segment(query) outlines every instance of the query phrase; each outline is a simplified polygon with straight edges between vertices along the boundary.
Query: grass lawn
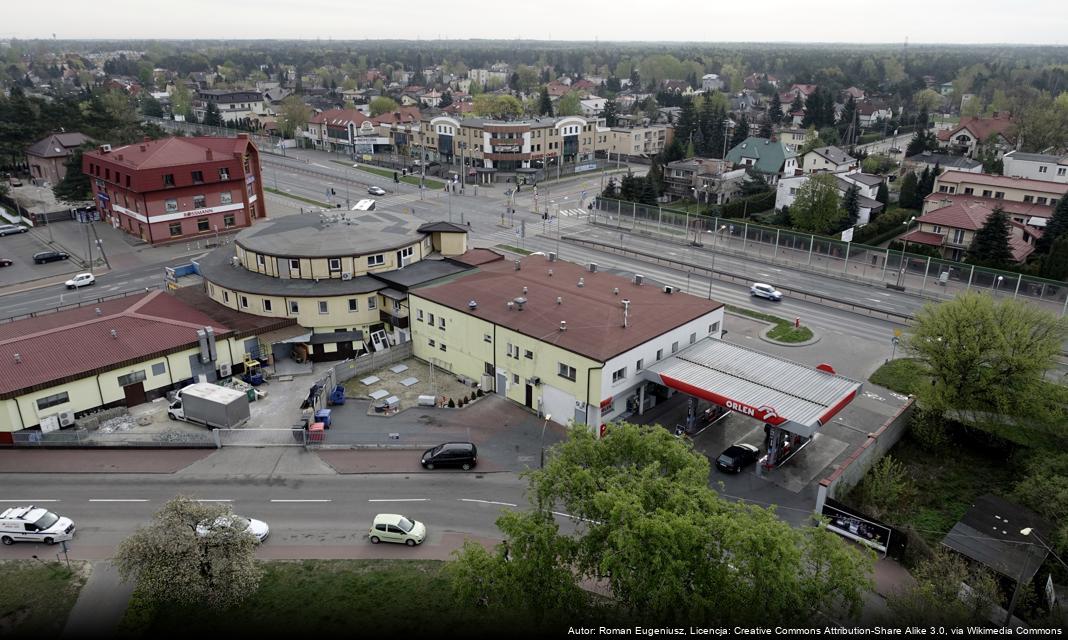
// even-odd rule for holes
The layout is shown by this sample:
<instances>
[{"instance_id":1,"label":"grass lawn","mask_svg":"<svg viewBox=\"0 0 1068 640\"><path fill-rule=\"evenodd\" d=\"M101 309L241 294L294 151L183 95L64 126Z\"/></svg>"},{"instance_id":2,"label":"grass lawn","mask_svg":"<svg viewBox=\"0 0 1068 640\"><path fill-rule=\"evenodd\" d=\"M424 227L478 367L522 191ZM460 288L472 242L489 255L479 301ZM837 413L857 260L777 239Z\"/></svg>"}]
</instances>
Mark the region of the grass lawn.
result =
<instances>
[{"instance_id":1,"label":"grass lawn","mask_svg":"<svg viewBox=\"0 0 1068 640\"><path fill-rule=\"evenodd\" d=\"M728 311L771 323L775 325L767 334L768 339L784 343L797 343L804 342L813 338L812 330L805 326L796 329L792 322L776 316L731 305L727 305Z\"/></svg>"},{"instance_id":2,"label":"grass lawn","mask_svg":"<svg viewBox=\"0 0 1068 640\"><path fill-rule=\"evenodd\" d=\"M335 208L335 205L328 203L297 195L292 194L273 188L264 186L264 190L281 196L286 197L324 208L331 209Z\"/></svg>"},{"instance_id":3,"label":"grass lawn","mask_svg":"<svg viewBox=\"0 0 1068 640\"><path fill-rule=\"evenodd\" d=\"M222 638L266 635L272 638L284 633L294 633L294 638L304 638L308 630L315 630L317 638L358 636L418 637L436 637L439 633L462 629L465 636L475 637L512 628L512 621L487 619L484 613L460 608L454 603L441 561L391 560L354 560L336 561L305 560L265 562L265 575L258 591L241 606L223 611L181 607L156 608L139 598L136 591L120 627L120 632L151 637L155 635Z\"/></svg>"},{"instance_id":4,"label":"grass lawn","mask_svg":"<svg viewBox=\"0 0 1068 640\"><path fill-rule=\"evenodd\" d=\"M8 560L0 563L0 636L37 637L55 636L62 632L70 612L84 583L87 569L82 563L72 563L73 573L68 573L66 566L53 562L45 564L36 560Z\"/></svg>"},{"instance_id":5,"label":"grass lawn","mask_svg":"<svg viewBox=\"0 0 1068 640\"><path fill-rule=\"evenodd\" d=\"M528 250L513 246L511 245L499 244L494 247L522 255L529 255L533 253L533 251Z\"/></svg>"},{"instance_id":6,"label":"grass lawn","mask_svg":"<svg viewBox=\"0 0 1068 640\"><path fill-rule=\"evenodd\" d=\"M869 378L869 382L885 387L898 393L916 395L920 387L928 383L928 378L924 376L922 368L918 360L910 358L899 358L886 363L878 368Z\"/></svg>"},{"instance_id":7,"label":"grass lawn","mask_svg":"<svg viewBox=\"0 0 1068 640\"><path fill-rule=\"evenodd\" d=\"M356 169L381 176L392 180L395 170L359 164ZM443 189L446 183L426 176L424 183L428 189ZM400 181L417 186L421 183L419 175L408 175L406 176L399 176ZM351 167L350 163L334 160L333 162L346 166Z\"/></svg>"}]
</instances>

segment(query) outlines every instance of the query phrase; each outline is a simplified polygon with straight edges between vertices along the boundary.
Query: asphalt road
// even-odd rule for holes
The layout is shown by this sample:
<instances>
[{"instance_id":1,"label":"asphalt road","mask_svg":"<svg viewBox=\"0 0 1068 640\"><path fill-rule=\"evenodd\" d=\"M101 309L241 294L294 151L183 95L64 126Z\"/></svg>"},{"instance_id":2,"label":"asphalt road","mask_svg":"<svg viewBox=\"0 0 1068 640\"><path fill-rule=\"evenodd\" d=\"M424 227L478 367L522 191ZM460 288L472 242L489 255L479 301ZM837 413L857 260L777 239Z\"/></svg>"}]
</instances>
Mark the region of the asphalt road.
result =
<instances>
[{"instance_id":1,"label":"asphalt road","mask_svg":"<svg viewBox=\"0 0 1068 640\"><path fill-rule=\"evenodd\" d=\"M96 559L109 557L119 542L149 520L166 501L178 495L228 504L235 513L263 520L271 527L271 534L261 550L261 555L281 558L360 557L370 553L398 554L393 545L372 546L365 536L375 513L400 513L427 524L429 535L421 550L436 557L445 557L465 534L489 540L501 537L494 523L503 509L526 508L526 482L514 474L447 473L449 482L442 482L442 473L427 473L348 476L187 477L182 475L78 474L67 475L1 474L0 509L32 503L73 519L78 530L69 544L71 558ZM0 550L2 558L25 558L35 554L48 558L60 549L35 543L20 543ZM572 530L571 520L559 514L563 530ZM409 551L398 544L400 556Z\"/></svg>"}]
</instances>

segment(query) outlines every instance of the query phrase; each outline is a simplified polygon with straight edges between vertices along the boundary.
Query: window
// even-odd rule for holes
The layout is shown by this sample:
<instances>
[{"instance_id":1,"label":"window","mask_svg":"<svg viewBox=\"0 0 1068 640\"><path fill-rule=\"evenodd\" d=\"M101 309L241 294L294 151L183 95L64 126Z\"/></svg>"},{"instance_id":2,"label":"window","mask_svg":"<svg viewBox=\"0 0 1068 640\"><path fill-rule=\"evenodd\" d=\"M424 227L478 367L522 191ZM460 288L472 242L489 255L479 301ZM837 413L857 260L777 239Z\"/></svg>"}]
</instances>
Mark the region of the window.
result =
<instances>
[{"instance_id":1,"label":"window","mask_svg":"<svg viewBox=\"0 0 1068 640\"><path fill-rule=\"evenodd\" d=\"M174 178L173 174L164 174L163 177L164 186L170 187L175 186Z\"/></svg>"},{"instance_id":2,"label":"window","mask_svg":"<svg viewBox=\"0 0 1068 640\"><path fill-rule=\"evenodd\" d=\"M1048 167L1044 166L1040 166L1039 169L1039 173L1047 173Z\"/></svg>"},{"instance_id":3,"label":"window","mask_svg":"<svg viewBox=\"0 0 1068 640\"><path fill-rule=\"evenodd\" d=\"M617 370L612 373L612 380L613 384L618 383L626 379L626 366Z\"/></svg>"},{"instance_id":4,"label":"window","mask_svg":"<svg viewBox=\"0 0 1068 640\"><path fill-rule=\"evenodd\" d=\"M692 346L696 341L696 332L690 334L689 342Z\"/></svg>"},{"instance_id":5,"label":"window","mask_svg":"<svg viewBox=\"0 0 1068 640\"><path fill-rule=\"evenodd\" d=\"M672 354L677 353L679 344L678 341L674 341L672 345Z\"/></svg>"},{"instance_id":6,"label":"window","mask_svg":"<svg viewBox=\"0 0 1068 640\"><path fill-rule=\"evenodd\" d=\"M519 385L519 375L517 374L513 374L513 384Z\"/></svg>"},{"instance_id":7,"label":"window","mask_svg":"<svg viewBox=\"0 0 1068 640\"><path fill-rule=\"evenodd\" d=\"M256 254L257 262L258 267L263 268L265 268L265 256L262 254Z\"/></svg>"},{"instance_id":8,"label":"window","mask_svg":"<svg viewBox=\"0 0 1068 640\"><path fill-rule=\"evenodd\" d=\"M182 227L180 222L176 222L169 225L169 232L172 237L176 236L180 236L182 233Z\"/></svg>"},{"instance_id":9,"label":"window","mask_svg":"<svg viewBox=\"0 0 1068 640\"><path fill-rule=\"evenodd\" d=\"M424 312L422 309L418 309L417 312L417 320L419 321L423 321L424 317Z\"/></svg>"},{"instance_id":10,"label":"window","mask_svg":"<svg viewBox=\"0 0 1068 640\"><path fill-rule=\"evenodd\" d=\"M226 290L224 290L223 293L224 302L229 302L229 292Z\"/></svg>"},{"instance_id":11,"label":"window","mask_svg":"<svg viewBox=\"0 0 1068 640\"><path fill-rule=\"evenodd\" d=\"M571 381L576 381L576 372L575 368L570 366L563 363L558 363L558 375L562 377Z\"/></svg>"},{"instance_id":12,"label":"window","mask_svg":"<svg viewBox=\"0 0 1068 640\"><path fill-rule=\"evenodd\" d=\"M178 204L176 199L169 199L165 201L165 211L168 213L173 213L178 211Z\"/></svg>"},{"instance_id":13,"label":"window","mask_svg":"<svg viewBox=\"0 0 1068 640\"><path fill-rule=\"evenodd\" d=\"M340 271L341 267L341 263L339 258L332 258L328 260L329 271Z\"/></svg>"},{"instance_id":14,"label":"window","mask_svg":"<svg viewBox=\"0 0 1068 640\"><path fill-rule=\"evenodd\" d=\"M193 208L195 209L206 208L206 199L204 195L193 195Z\"/></svg>"},{"instance_id":15,"label":"window","mask_svg":"<svg viewBox=\"0 0 1068 640\"><path fill-rule=\"evenodd\" d=\"M328 314L328 301L318 301L318 309L320 314Z\"/></svg>"},{"instance_id":16,"label":"window","mask_svg":"<svg viewBox=\"0 0 1068 640\"><path fill-rule=\"evenodd\" d=\"M1023 199L1024 204L1025 203L1032 203L1034 199L1035 198L1031 195L1025 195Z\"/></svg>"},{"instance_id":17,"label":"window","mask_svg":"<svg viewBox=\"0 0 1068 640\"><path fill-rule=\"evenodd\" d=\"M982 195L982 197L988 197L988 198L992 196L992 191L990 190L983 190Z\"/></svg>"},{"instance_id":18,"label":"window","mask_svg":"<svg viewBox=\"0 0 1068 640\"><path fill-rule=\"evenodd\" d=\"M971 187L965 187L964 190L964 194L967 195L971 195L974 193L974 189Z\"/></svg>"},{"instance_id":19,"label":"window","mask_svg":"<svg viewBox=\"0 0 1068 640\"><path fill-rule=\"evenodd\" d=\"M290 259L289 261L290 271L300 271L300 263L299 259Z\"/></svg>"},{"instance_id":20,"label":"window","mask_svg":"<svg viewBox=\"0 0 1068 640\"><path fill-rule=\"evenodd\" d=\"M429 325L433 326L435 323L435 317L433 313L429 313L428 315L428 319L427 321Z\"/></svg>"},{"instance_id":21,"label":"window","mask_svg":"<svg viewBox=\"0 0 1068 640\"><path fill-rule=\"evenodd\" d=\"M937 234L941 234L942 232L942 227L939 225L934 225L932 229L932 232Z\"/></svg>"},{"instance_id":22,"label":"window","mask_svg":"<svg viewBox=\"0 0 1068 640\"><path fill-rule=\"evenodd\" d=\"M506 349L507 357L513 357L513 354L515 350L515 348L510 342L506 344Z\"/></svg>"},{"instance_id":23,"label":"window","mask_svg":"<svg viewBox=\"0 0 1068 640\"><path fill-rule=\"evenodd\" d=\"M947 193L948 191L947 186L945 185L940 185L939 190L940 193Z\"/></svg>"},{"instance_id":24,"label":"window","mask_svg":"<svg viewBox=\"0 0 1068 640\"><path fill-rule=\"evenodd\" d=\"M717 323L710 324L709 327L708 332L710 335L718 333L719 329L719 322L715 322Z\"/></svg>"},{"instance_id":25,"label":"window","mask_svg":"<svg viewBox=\"0 0 1068 640\"><path fill-rule=\"evenodd\" d=\"M439 350L443 352L445 352L447 351L447 347L445 343L441 343L439 346Z\"/></svg>"},{"instance_id":26,"label":"window","mask_svg":"<svg viewBox=\"0 0 1068 640\"><path fill-rule=\"evenodd\" d=\"M484 334L484 342L492 344L492 336L489 334Z\"/></svg>"},{"instance_id":27,"label":"window","mask_svg":"<svg viewBox=\"0 0 1068 640\"><path fill-rule=\"evenodd\" d=\"M492 363L486 362L484 364L484 375L494 376L494 367Z\"/></svg>"},{"instance_id":28,"label":"window","mask_svg":"<svg viewBox=\"0 0 1068 640\"><path fill-rule=\"evenodd\" d=\"M354 298L348 300L348 307L350 312L358 312L358 299Z\"/></svg>"},{"instance_id":29,"label":"window","mask_svg":"<svg viewBox=\"0 0 1068 640\"><path fill-rule=\"evenodd\" d=\"M995 191L994 197L997 199L1003 199L1005 194L1001 191L997 191L996 193Z\"/></svg>"},{"instance_id":30,"label":"window","mask_svg":"<svg viewBox=\"0 0 1068 640\"><path fill-rule=\"evenodd\" d=\"M532 360L533 358L533 352L530 350L524 350L524 358Z\"/></svg>"},{"instance_id":31,"label":"window","mask_svg":"<svg viewBox=\"0 0 1068 640\"><path fill-rule=\"evenodd\" d=\"M965 234L964 230L958 229L954 229L952 236L952 242L957 245L963 244Z\"/></svg>"},{"instance_id":32,"label":"window","mask_svg":"<svg viewBox=\"0 0 1068 640\"><path fill-rule=\"evenodd\" d=\"M50 395L37 400L37 404L38 410L42 410L51 407L66 403L69 401L69 396L67 392L61 392L61 393Z\"/></svg>"},{"instance_id":33,"label":"window","mask_svg":"<svg viewBox=\"0 0 1068 640\"><path fill-rule=\"evenodd\" d=\"M295 315L299 313L299 305L298 301L292 300L289 303L289 310L290 314Z\"/></svg>"},{"instance_id":34,"label":"window","mask_svg":"<svg viewBox=\"0 0 1068 640\"><path fill-rule=\"evenodd\" d=\"M436 344L435 340L431 339L428 339L428 346L432 348L436 346Z\"/></svg>"},{"instance_id":35,"label":"window","mask_svg":"<svg viewBox=\"0 0 1068 640\"><path fill-rule=\"evenodd\" d=\"M1048 202L1046 197L1038 197L1037 200L1037 204L1044 205Z\"/></svg>"},{"instance_id":36,"label":"window","mask_svg":"<svg viewBox=\"0 0 1068 640\"><path fill-rule=\"evenodd\" d=\"M1061 177L1065 176L1068 168L1063 167L1059 167L1057 171L1057 176Z\"/></svg>"},{"instance_id":37,"label":"window","mask_svg":"<svg viewBox=\"0 0 1068 640\"><path fill-rule=\"evenodd\" d=\"M235 226L235 216L232 214L228 214L224 216L224 228L230 228Z\"/></svg>"},{"instance_id":38,"label":"window","mask_svg":"<svg viewBox=\"0 0 1068 640\"><path fill-rule=\"evenodd\" d=\"M272 303L270 299L262 299L263 312L272 312Z\"/></svg>"},{"instance_id":39,"label":"window","mask_svg":"<svg viewBox=\"0 0 1068 640\"><path fill-rule=\"evenodd\" d=\"M225 181L229 180L229 173L228 168L220 168L218 171L220 181Z\"/></svg>"},{"instance_id":40,"label":"window","mask_svg":"<svg viewBox=\"0 0 1068 640\"><path fill-rule=\"evenodd\" d=\"M376 254L378 255L368 256L367 259L368 267L380 266L384 264L384 254Z\"/></svg>"},{"instance_id":41,"label":"window","mask_svg":"<svg viewBox=\"0 0 1068 640\"><path fill-rule=\"evenodd\" d=\"M239 297L240 301L240 306L247 309L249 305L248 304L248 300L246 296L242 295Z\"/></svg>"},{"instance_id":42,"label":"window","mask_svg":"<svg viewBox=\"0 0 1068 640\"><path fill-rule=\"evenodd\" d=\"M139 370L118 377L118 385L122 387L138 383L144 381L146 378L146 372L143 370Z\"/></svg>"},{"instance_id":43,"label":"window","mask_svg":"<svg viewBox=\"0 0 1068 640\"><path fill-rule=\"evenodd\" d=\"M194 184L200 184L204 182L203 175L202 171L192 171L191 174L192 180Z\"/></svg>"},{"instance_id":44,"label":"window","mask_svg":"<svg viewBox=\"0 0 1068 640\"><path fill-rule=\"evenodd\" d=\"M210 223L208 218L197 218L197 230L201 232L210 231Z\"/></svg>"},{"instance_id":45,"label":"window","mask_svg":"<svg viewBox=\"0 0 1068 640\"><path fill-rule=\"evenodd\" d=\"M662 359L663 357L663 349L658 349L656 355L656 360L658 361Z\"/></svg>"},{"instance_id":46,"label":"window","mask_svg":"<svg viewBox=\"0 0 1068 640\"><path fill-rule=\"evenodd\" d=\"M439 329L444 330L445 330L446 321L444 317L439 317L438 325Z\"/></svg>"},{"instance_id":47,"label":"window","mask_svg":"<svg viewBox=\"0 0 1068 640\"><path fill-rule=\"evenodd\" d=\"M160 362L162 363L156 363L152 365L152 375L157 376L162 375L166 373L166 363Z\"/></svg>"},{"instance_id":48,"label":"window","mask_svg":"<svg viewBox=\"0 0 1068 640\"><path fill-rule=\"evenodd\" d=\"M232 194L230 191L220 192L220 204L224 205L228 205L232 203Z\"/></svg>"}]
</instances>

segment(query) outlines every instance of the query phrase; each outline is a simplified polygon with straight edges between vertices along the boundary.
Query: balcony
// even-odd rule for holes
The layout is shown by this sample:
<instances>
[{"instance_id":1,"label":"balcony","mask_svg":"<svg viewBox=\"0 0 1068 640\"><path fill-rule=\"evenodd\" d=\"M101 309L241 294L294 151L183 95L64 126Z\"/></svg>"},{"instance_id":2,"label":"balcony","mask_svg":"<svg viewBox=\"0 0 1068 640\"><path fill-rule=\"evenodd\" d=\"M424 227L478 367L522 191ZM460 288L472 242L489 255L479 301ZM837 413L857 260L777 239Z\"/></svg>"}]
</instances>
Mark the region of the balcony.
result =
<instances>
[{"instance_id":1,"label":"balcony","mask_svg":"<svg viewBox=\"0 0 1068 640\"><path fill-rule=\"evenodd\" d=\"M409 326L409 320L408 311L404 309L396 311L384 309L380 309L380 321L389 324L394 328L407 329Z\"/></svg>"}]
</instances>

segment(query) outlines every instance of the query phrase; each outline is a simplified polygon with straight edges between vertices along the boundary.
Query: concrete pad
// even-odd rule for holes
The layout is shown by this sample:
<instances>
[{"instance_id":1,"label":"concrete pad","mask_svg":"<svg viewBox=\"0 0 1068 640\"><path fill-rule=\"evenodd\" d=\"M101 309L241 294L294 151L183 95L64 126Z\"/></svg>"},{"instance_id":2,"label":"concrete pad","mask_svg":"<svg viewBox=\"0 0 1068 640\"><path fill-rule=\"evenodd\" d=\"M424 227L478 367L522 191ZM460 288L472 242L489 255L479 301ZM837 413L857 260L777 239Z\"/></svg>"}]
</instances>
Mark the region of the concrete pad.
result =
<instances>
[{"instance_id":1,"label":"concrete pad","mask_svg":"<svg viewBox=\"0 0 1068 640\"><path fill-rule=\"evenodd\" d=\"M397 365L390 367L390 371L394 373L401 373L408 370L408 366L404 364L397 364Z\"/></svg>"},{"instance_id":2,"label":"concrete pad","mask_svg":"<svg viewBox=\"0 0 1068 640\"><path fill-rule=\"evenodd\" d=\"M225 447L181 470L181 475L200 476L271 476L288 448L282 447Z\"/></svg>"},{"instance_id":3,"label":"concrete pad","mask_svg":"<svg viewBox=\"0 0 1068 640\"><path fill-rule=\"evenodd\" d=\"M373 392L369 394L372 399L377 401L385 398L390 395L389 391L382 389Z\"/></svg>"},{"instance_id":4,"label":"concrete pad","mask_svg":"<svg viewBox=\"0 0 1068 640\"><path fill-rule=\"evenodd\" d=\"M0 473L175 473L218 451L213 449L128 450L82 450L15 449L0 450Z\"/></svg>"},{"instance_id":5,"label":"concrete pad","mask_svg":"<svg viewBox=\"0 0 1068 640\"><path fill-rule=\"evenodd\" d=\"M799 493L810 483L825 475L828 467L847 447L847 443L829 436L823 433L817 433L812 441L807 444L804 448L778 468L764 473L766 477L777 485L795 493Z\"/></svg>"},{"instance_id":6,"label":"concrete pad","mask_svg":"<svg viewBox=\"0 0 1068 640\"><path fill-rule=\"evenodd\" d=\"M419 382L418 378L410 377L400 381L400 384L406 387L413 386Z\"/></svg>"},{"instance_id":7,"label":"concrete pad","mask_svg":"<svg viewBox=\"0 0 1068 640\"><path fill-rule=\"evenodd\" d=\"M271 474L283 476L306 475L334 475L338 473L318 455L301 447L284 448Z\"/></svg>"},{"instance_id":8,"label":"concrete pad","mask_svg":"<svg viewBox=\"0 0 1068 640\"><path fill-rule=\"evenodd\" d=\"M67 621L62 637L82 638L87 637L112 637L125 613L135 585L133 581L122 583L117 570L110 561L93 562L92 571L89 578L79 595Z\"/></svg>"},{"instance_id":9,"label":"concrete pad","mask_svg":"<svg viewBox=\"0 0 1068 640\"><path fill-rule=\"evenodd\" d=\"M370 376L363 378L359 381L364 385L369 386L380 382L380 378L377 376Z\"/></svg>"}]
</instances>

